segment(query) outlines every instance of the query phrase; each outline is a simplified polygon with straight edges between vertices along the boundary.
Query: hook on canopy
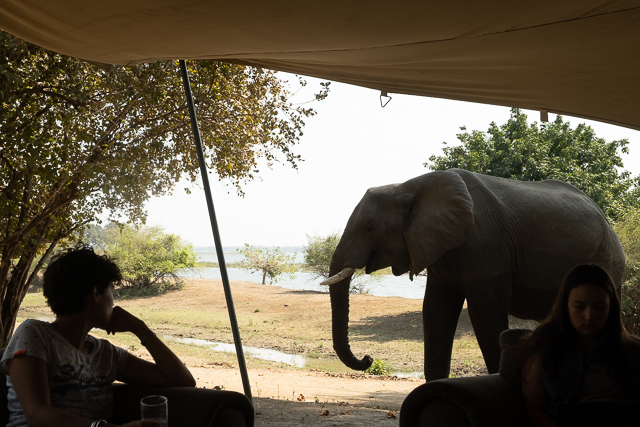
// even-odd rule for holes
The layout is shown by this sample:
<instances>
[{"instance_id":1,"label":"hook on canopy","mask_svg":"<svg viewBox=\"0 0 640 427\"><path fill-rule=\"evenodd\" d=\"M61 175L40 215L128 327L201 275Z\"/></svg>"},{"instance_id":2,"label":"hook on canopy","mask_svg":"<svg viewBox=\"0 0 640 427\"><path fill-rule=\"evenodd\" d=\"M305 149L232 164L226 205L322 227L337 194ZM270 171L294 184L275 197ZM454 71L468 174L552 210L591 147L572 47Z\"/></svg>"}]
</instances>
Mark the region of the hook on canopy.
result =
<instances>
[{"instance_id":1,"label":"hook on canopy","mask_svg":"<svg viewBox=\"0 0 640 427\"><path fill-rule=\"evenodd\" d=\"M392 98L389 96L388 96L386 91L381 91L380 96L380 103L382 108L386 107L386 105L390 102Z\"/></svg>"}]
</instances>

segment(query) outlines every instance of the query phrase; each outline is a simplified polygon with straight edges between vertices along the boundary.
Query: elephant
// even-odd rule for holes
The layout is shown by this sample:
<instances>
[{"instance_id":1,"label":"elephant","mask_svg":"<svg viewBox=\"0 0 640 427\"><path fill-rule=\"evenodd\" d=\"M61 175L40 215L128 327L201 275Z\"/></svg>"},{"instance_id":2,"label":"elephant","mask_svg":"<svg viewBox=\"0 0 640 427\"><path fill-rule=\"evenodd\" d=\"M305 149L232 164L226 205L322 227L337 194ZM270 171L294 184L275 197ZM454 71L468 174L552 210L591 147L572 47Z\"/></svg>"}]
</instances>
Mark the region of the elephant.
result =
<instances>
[{"instance_id":1,"label":"elephant","mask_svg":"<svg viewBox=\"0 0 640 427\"><path fill-rule=\"evenodd\" d=\"M409 272L409 279L427 269L427 284L423 303L424 365L425 380L429 381L449 377L453 341L459 316L466 300L470 319L489 373L498 372L500 356L499 334L509 328L508 315L540 321L549 313L563 278L574 266L582 264L598 264L609 272L619 290L626 260L618 238L604 214L590 198L574 186L558 180L526 182L474 173L460 169L431 172L399 184L370 188L353 211L331 260L330 277L324 283L330 285L333 346L340 360L351 369L364 370L374 361L368 354L359 360L351 351L348 335L350 282L354 269L366 268L366 274L390 266L395 276Z\"/></svg>"}]
</instances>

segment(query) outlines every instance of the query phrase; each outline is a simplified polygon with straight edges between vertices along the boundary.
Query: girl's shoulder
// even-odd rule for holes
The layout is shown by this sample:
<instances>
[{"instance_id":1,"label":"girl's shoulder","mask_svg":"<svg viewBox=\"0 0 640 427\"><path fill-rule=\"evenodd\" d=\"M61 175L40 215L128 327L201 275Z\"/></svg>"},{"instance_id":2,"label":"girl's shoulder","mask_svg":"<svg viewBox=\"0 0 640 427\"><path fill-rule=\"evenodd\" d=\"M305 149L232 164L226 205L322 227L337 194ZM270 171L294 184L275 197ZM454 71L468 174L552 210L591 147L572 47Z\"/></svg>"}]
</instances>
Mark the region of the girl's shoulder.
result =
<instances>
[{"instance_id":1,"label":"girl's shoulder","mask_svg":"<svg viewBox=\"0 0 640 427\"><path fill-rule=\"evenodd\" d=\"M635 335L629 335L629 337L627 341L627 348L630 353L634 356L636 356L640 357L640 337L639 337Z\"/></svg>"}]
</instances>

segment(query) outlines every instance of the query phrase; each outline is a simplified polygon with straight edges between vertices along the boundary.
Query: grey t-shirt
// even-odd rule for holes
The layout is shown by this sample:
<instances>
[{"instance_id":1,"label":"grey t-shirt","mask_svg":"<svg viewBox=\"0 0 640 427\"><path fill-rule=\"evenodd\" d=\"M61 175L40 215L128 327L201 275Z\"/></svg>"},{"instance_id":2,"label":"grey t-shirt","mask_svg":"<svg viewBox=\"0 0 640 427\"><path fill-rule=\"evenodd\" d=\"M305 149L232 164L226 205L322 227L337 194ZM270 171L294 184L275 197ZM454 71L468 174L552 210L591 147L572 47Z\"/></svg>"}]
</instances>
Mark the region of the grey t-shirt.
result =
<instances>
[{"instance_id":1,"label":"grey t-shirt","mask_svg":"<svg viewBox=\"0 0 640 427\"><path fill-rule=\"evenodd\" d=\"M5 351L0 364L0 370L7 375L9 421L6 427L27 427L26 419L8 373L8 360L23 356L33 356L44 360L46 364L52 405L61 410L82 417L92 419L108 419L113 411L113 399L112 384L125 364L128 354L125 350L116 347L107 341L89 335L85 338L91 345L91 351L87 356L74 347L49 323L30 319L22 323L16 330Z\"/></svg>"}]
</instances>

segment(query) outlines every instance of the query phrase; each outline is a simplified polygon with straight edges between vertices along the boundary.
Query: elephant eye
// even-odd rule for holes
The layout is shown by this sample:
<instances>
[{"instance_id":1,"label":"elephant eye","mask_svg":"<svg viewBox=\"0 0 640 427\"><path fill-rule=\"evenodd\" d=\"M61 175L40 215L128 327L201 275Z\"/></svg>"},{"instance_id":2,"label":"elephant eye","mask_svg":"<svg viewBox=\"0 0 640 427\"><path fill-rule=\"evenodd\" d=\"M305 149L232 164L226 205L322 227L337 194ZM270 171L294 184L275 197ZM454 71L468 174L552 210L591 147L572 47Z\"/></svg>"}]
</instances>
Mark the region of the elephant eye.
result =
<instances>
[{"instance_id":1,"label":"elephant eye","mask_svg":"<svg viewBox=\"0 0 640 427\"><path fill-rule=\"evenodd\" d=\"M373 226L371 225L366 225L365 227L365 231L370 232L373 230Z\"/></svg>"}]
</instances>

